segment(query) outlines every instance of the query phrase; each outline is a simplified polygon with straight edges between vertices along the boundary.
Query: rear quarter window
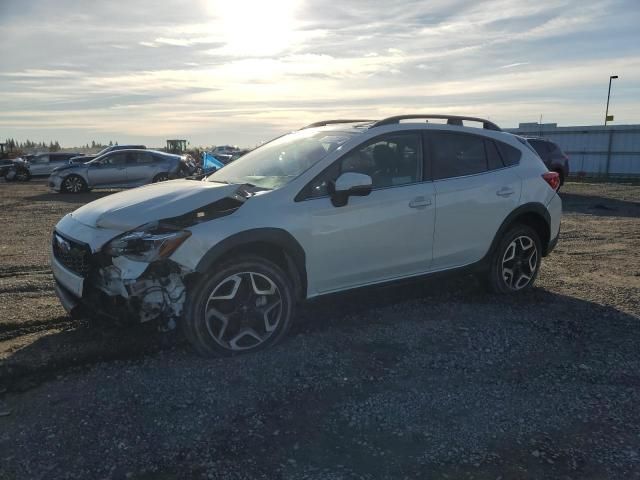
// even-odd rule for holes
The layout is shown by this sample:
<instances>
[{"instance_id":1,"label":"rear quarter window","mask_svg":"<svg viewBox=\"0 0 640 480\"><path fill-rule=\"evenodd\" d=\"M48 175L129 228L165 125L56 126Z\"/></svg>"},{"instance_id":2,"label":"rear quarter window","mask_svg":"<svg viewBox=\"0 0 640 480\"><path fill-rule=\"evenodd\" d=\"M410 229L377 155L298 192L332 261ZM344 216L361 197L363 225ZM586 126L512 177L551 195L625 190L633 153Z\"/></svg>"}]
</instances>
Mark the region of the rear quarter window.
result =
<instances>
[{"instance_id":1,"label":"rear quarter window","mask_svg":"<svg viewBox=\"0 0 640 480\"><path fill-rule=\"evenodd\" d=\"M485 146L487 157L488 170L492 170L502 168L504 165L501 158L500 154L495 144L492 140L485 139Z\"/></svg>"},{"instance_id":2,"label":"rear quarter window","mask_svg":"<svg viewBox=\"0 0 640 480\"><path fill-rule=\"evenodd\" d=\"M519 164L521 157L521 151L518 149L512 146L502 142L496 141L495 143L500 153L503 162L506 167L511 166Z\"/></svg>"}]
</instances>

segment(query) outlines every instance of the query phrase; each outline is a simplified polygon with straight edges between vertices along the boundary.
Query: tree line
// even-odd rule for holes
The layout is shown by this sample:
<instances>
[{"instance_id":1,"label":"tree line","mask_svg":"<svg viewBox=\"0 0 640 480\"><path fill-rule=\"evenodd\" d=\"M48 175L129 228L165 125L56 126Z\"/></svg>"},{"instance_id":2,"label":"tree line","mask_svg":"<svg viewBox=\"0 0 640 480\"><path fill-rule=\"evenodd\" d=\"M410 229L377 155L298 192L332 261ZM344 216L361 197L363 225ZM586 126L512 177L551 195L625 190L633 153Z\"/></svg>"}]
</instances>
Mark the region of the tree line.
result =
<instances>
[{"instance_id":1,"label":"tree line","mask_svg":"<svg viewBox=\"0 0 640 480\"><path fill-rule=\"evenodd\" d=\"M51 152L60 151L62 147L57 140L47 143L43 141L37 142L28 139L22 142L16 140L11 138L5 140L7 151L20 151L43 150ZM90 144L88 142L86 145L75 148L90 149L100 149L114 145L114 141L109 141L108 145L92 140ZM115 145L118 144L116 140Z\"/></svg>"}]
</instances>

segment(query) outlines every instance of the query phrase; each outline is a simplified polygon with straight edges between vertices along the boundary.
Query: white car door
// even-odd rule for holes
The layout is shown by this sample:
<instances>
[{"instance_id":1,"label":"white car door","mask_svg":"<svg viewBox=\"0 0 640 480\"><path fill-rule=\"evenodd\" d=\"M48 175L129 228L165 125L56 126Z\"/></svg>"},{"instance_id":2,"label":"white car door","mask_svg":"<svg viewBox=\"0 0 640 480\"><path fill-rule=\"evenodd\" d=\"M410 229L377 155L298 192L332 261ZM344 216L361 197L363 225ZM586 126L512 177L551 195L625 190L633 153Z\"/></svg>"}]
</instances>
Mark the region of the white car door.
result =
<instances>
[{"instance_id":1,"label":"white car door","mask_svg":"<svg viewBox=\"0 0 640 480\"><path fill-rule=\"evenodd\" d=\"M308 186L306 199L297 206L310 216L310 246L307 250L307 266L309 282L309 295L313 295L422 273L428 270L432 257L432 242L434 223L434 188L432 182L423 182L422 141L420 133L395 133L378 137L353 150L334 163L326 172ZM351 196L345 206L334 207L328 194L328 184L344 172L364 173L372 177L374 190L367 196Z\"/></svg>"},{"instance_id":2,"label":"white car door","mask_svg":"<svg viewBox=\"0 0 640 480\"><path fill-rule=\"evenodd\" d=\"M436 270L452 268L467 265L480 260L487 252L503 220L519 205L521 193L521 180L513 167L505 167L495 141L479 135L443 132L429 132L428 140L436 198L436 216L432 268Z\"/></svg>"}]
</instances>

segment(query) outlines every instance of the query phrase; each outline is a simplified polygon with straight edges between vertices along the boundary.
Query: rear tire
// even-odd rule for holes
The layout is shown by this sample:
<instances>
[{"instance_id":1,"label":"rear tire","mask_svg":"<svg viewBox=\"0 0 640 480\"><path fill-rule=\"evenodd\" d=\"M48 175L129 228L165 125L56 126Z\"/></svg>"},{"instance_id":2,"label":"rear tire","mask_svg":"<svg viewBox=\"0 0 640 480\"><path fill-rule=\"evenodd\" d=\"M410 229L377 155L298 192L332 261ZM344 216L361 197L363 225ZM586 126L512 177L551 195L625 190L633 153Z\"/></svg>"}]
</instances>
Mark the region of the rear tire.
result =
<instances>
[{"instance_id":1,"label":"rear tire","mask_svg":"<svg viewBox=\"0 0 640 480\"><path fill-rule=\"evenodd\" d=\"M169 176L168 173L159 173L153 178L152 183L156 183L165 181L169 180Z\"/></svg>"},{"instance_id":2,"label":"rear tire","mask_svg":"<svg viewBox=\"0 0 640 480\"><path fill-rule=\"evenodd\" d=\"M509 229L499 242L491 258L491 263L488 275L488 286L491 291L502 294L523 291L531 288L537 277L542 256L542 251L540 238L536 231L527 225L517 224Z\"/></svg>"},{"instance_id":3,"label":"rear tire","mask_svg":"<svg viewBox=\"0 0 640 480\"><path fill-rule=\"evenodd\" d=\"M250 255L243 255L234 258L216 267L215 271L199 280L192 288L188 298L182 320L182 327L186 337L192 344L198 353L205 356L230 356L245 353L251 353L277 344L285 335L291 326L295 305L294 290L291 282L286 274L278 265L261 257Z\"/></svg>"},{"instance_id":4,"label":"rear tire","mask_svg":"<svg viewBox=\"0 0 640 480\"><path fill-rule=\"evenodd\" d=\"M87 185L84 179L78 175L73 174L64 178L61 185L61 190L64 192L77 194L83 192L87 190Z\"/></svg>"}]
</instances>

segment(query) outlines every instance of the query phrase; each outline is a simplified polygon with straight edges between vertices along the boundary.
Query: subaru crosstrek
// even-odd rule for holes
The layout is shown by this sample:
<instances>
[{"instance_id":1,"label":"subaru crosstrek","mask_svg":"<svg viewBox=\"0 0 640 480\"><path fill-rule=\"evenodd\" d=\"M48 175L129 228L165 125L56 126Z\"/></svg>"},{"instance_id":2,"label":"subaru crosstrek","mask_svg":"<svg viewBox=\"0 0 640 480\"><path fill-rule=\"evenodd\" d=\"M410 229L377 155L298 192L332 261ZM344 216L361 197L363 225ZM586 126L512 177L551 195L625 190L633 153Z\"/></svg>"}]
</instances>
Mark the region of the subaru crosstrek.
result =
<instances>
[{"instance_id":1,"label":"subaru crosstrek","mask_svg":"<svg viewBox=\"0 0 640 480\"><path fill-rule=\"evenodd\" d=\"M101 198L65 216L55 227L52 240L52 266L58 297L70 314L106 316L114 321L157 322L164 328L182 327L191 344L202 354L229 354L252 351L278 342L291 326L297 301L345 290L466 267L483 276L485 285L497 293L518 292L532 287L543 259L554 247L558 239L561 215L558 173L549 171L525 140L505 132L488 120L440 115L406 115L377 121L339 120L319 122L271 141L200 181L183 179L159 183ZM445 119L445 123L430 123L433 118ZM475 120L481 128L468 125Z\"/></svg>"}]
</instances>

